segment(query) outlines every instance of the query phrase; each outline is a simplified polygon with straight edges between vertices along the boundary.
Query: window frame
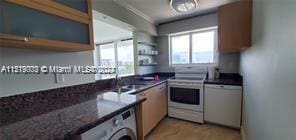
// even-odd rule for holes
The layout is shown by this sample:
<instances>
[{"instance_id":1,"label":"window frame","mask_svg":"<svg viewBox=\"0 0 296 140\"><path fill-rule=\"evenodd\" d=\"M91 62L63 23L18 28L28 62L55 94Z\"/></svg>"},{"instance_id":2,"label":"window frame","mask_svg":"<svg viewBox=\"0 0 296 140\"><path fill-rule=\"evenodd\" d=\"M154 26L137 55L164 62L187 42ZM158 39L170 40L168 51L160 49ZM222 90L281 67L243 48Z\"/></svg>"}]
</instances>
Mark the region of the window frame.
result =
<instances>
[{"instance_id":1,"label":"window frame","mask_svg":"<svg viewBox=\"0 0 296 140\"><path fill-rule=\"evenodd\" d=\"M169 66L171 67L175 67L192 66L217 66L219 62L218 60L219 56L218 49L218 27L216 26L213 27L205 28L191 31L178 33L172 34L169 35ZM214 62L212 63L192 63L192 50L193 43L192 38L193 34L206 32L210 32L208 31L214 31ZM187 64L173 64L172 61L172 37L175 37L182 36L185 35L189 35L189 63Z\"/></svg>"},{"instance_id":2,"label":"window frame","mask_svg":"<svg viewBox=\"0 0 296 140\"><path fill-rule=\"evenodd\" d=\"M96 49L96 53L95 54L97 58L96 62L95 62L97 66L100 66L101 64L101 50L100 46L102 45L109 44L113 43L114 45L115 62L115 66L116 72L115 74L121 77L132 76L130 75L135 75L135 66L134 64L133 72L134 73L130 74L119 75L118 62L118 53L117 49L118 47L118 43L124 41L132 40L133 50L132 48L133 52L133 55L135 55L133 38L122 38L124 39L119 39L111 41L103 42L99 43L95 43L95 47L99 49ZM99 76L96 76L96 80L98 80L111 79L115 77L103 78L102 79L102 74L95 74ZM135 60L133 59L134 62L133 62L135 65Z\"/></svg>"}]
</instances>

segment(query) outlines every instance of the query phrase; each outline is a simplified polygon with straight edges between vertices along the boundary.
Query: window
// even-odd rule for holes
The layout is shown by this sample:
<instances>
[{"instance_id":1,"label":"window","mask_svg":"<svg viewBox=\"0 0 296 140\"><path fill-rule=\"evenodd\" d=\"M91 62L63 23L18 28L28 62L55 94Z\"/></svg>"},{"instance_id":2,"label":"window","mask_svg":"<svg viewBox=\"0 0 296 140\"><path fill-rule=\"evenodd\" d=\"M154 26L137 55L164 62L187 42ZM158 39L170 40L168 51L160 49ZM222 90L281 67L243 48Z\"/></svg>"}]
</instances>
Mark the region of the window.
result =
<instances>
[{"instance_id":1,"label":"window","mask_svg":"<svg viewBox=\"0 0 296 140\"><path fill-rule=\"evenodd\" d=\"M207 64L213 64L217 63L217 46L216 48L217 32L215 27L214 29L210 29L202 31L191 32L183 34L175 35L171 35L170 38L170 64L174 66L179 65L186 65Z\"/></svg>"},{"instance_id":2,"label":"window","mask_svg":"<svg viewBox=\"0 0 296 140\"><path fill-rule=\"evenodd\" d=\"M134 73L134 55L133 40L129 39L127 40L121 40L103 44L97 44L96 52L97 51L99 51L95 54L98 54L99 62L97 63L99 66L106 67L112 67L116 68L116 74L101 74L99 78L104 79L112 78L117 74L120 76L133 75Z\"/></svg>"},{"instance_id":3,"label":"window","mask_svg":"<svg viewBox=\"0 0 296 140\"><path fill-rule=\"evenodd\" d=\"M134 74L134 62L133 45L133 41L129 40L131 41L124 41L118 42L117 50L118 54L117 53L118 59L118 63L117 61L118 67L118 74L121 75L129 75Z\"/></svg>"},{"instance_id":4,"label":"window","mask_svg":"<svg viewBox=\"0 0 296 140\"><path fill-rule=\"evenodd\" d=\"M116 68L116 64L115 60L116 62L115 55L115 43L107 43L109 44L105 44L99 45L100 53L99 52L100 56L100 63L99 61L100 66L107 67L112 67ZM103 74L102 73L101 78L104 79L110 78L115 76L115 74Z\"/></svg>"},{"instance_id":5,"label":"window","mask_svg":"<svg viewBox=\"0 0 296 140\"><path fill-rule=\"evenodd\" d=\"M172 64L187 64L191 61L189 61L190 57L190 36L188 35L182 35L180 36L175 36L171 38L172 40L172 57L173 59Z\"/></svg>"}]
</instances>

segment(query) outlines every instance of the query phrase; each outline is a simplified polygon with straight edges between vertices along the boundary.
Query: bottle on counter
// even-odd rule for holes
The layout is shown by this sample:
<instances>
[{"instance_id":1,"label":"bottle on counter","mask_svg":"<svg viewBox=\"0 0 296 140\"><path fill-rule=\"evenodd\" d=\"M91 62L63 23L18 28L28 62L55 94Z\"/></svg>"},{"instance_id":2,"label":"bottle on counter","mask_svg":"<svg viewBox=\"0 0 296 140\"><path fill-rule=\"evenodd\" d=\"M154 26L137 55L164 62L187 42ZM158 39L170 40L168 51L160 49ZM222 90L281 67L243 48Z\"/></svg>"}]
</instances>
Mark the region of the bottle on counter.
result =
<instances>
[{"instance_id":1,"label":"bottle on counter","mask_svg":"<svg viewBox=\"0 0 296 140\"><path fill-rule=\"evenodd\" d=\"M155 81L159 81L160 79L158 75L155 75L154 79Z\"/></svg>"},{"instance_id":2,"label":"bottle on counter","mask_svg":"<svg viewBox=\"0 0 296 140\"><path fill-rule=\"evenodd\" d=\"M219 68L216 68L215 71L215 79L219 79L220 75L219 70Z\"/></svg>"}]
</instances>

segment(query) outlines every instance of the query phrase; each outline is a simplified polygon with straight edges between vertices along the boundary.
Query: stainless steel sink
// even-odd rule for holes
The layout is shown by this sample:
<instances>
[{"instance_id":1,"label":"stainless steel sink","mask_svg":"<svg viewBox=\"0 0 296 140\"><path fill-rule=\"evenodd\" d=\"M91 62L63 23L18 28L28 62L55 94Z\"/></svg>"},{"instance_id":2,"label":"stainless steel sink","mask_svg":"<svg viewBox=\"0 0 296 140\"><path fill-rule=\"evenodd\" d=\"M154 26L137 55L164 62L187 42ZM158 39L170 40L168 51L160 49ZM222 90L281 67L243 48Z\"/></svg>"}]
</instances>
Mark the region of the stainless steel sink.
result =
<instances>
[{"instance_id":1,"label":"stainless steel sink","mask_svg":"<svg viewBox=\"0 0 296 140\"><path fill-rule=\"evenodd\" d=\"M131 85L123 86L123 88L130 89L137 89L147 86L144 84L129 84Z\"/></svg>"}]
</instances>

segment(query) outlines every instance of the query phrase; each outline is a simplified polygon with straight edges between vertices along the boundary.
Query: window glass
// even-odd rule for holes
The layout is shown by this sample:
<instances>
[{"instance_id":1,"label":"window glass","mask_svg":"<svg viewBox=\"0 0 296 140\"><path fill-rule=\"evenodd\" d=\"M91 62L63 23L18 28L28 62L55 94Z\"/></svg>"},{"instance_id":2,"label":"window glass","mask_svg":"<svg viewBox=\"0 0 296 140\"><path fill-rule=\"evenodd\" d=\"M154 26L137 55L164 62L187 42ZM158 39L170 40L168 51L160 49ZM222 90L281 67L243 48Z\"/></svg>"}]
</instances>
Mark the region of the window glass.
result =
<instances>
[{"instance_id":1,"label":"window glass","mask_svg":"<svg viewBox=\"0 0 296 140\"><path fill-rule=\"evenodd\" d=\"M217 57L218 53L216 49L216 43L215 43L217 39L216 33L216 29L214 27L214 29L199 31L194 31L184 34L180 35L176 35L170 36L170 50L171 48L170 55L171 59L170 60L170 64L174 66L175 65L185 65L206 64L217 64Z\"/></svg>"},{"instance_id":2,"label":"window glass","mask_svg":"<svg viewBox=\"0 0 296 140\"><path fill-rule=\"evenodd\" d=\"M99 46L100 50L100 66L105 67L115 67L116 62L115 61L115 44L113 43L107 43L109 44L104 44ZM115 76L115 74L102 74L101 76L102 79L111 78Z\"/></svg>"},{"instance_id":3,"label":"window glass","mask_svg":"<svg viewBox=\"0 0 296 140\"><path fill-rule=\"evenodd\" d=\"M184 35L180 36L175 36L171 37L171 52L172 64L188 64L190 55L189 57L190 38L189 40L190 36L188 35Z\"/></svg>"},{"instance_id":4,"label":"window glass","mask_svg":"<svg viewBox=\"0 0 296 140\"><path fill-rule=\"evenodd\" d=\"M96 50L97 54L99 54L99 66L104 67L113 68L117 69L116 74L101 74L95 75L99 78L103 79L114 78L117 73L119 76L123 76L130 75L134 74L134 55L133 40L125 40L123 41L115 41L111 43L103 44L98 44Z\"/></svg>"},{"instance_id":5,"label":"window glass","mask_svg":"<svg viewBox=\"0 0 296 140\"><path fill-rule=\"evenodd\" d=\"M210 31L206 32L196 33L192 35L192 63L214 63L214 31Z\"/></svg>"},{"instance_id":6,"label":"window glass","mask_svg":"<svg viewBox=\"0 0 296 140\"><path fill-rule=\"evenodd\" d=\"M131 40L126 40L128 41L124 41L118 42L117 46L118 58L118 73L120 76L125 75L129 75L134 74L134 58L133 41Z\"/></svg>"}]
</instances>

